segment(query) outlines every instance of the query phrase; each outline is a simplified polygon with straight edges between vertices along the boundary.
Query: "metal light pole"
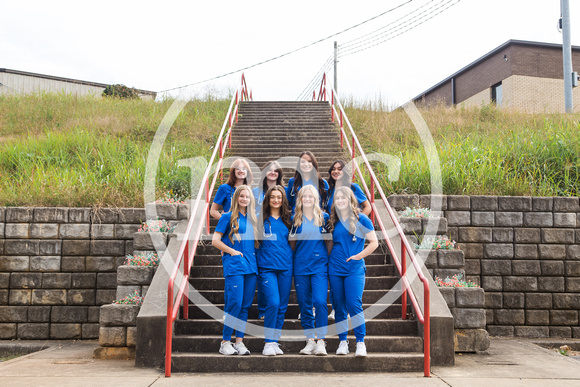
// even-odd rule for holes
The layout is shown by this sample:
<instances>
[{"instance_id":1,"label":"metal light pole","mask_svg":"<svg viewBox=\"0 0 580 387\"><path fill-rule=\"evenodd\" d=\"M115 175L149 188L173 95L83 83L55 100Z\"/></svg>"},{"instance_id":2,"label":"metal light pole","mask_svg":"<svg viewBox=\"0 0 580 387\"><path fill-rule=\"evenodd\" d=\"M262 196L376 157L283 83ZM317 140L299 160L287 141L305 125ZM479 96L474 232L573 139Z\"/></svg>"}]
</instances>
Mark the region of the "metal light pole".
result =
<instances>
[{"instance_id":1,"label":"metal light pole","mask_svg":"<svg viewBox=\"0 0 580 387\"><path fill-rule=\"evenodd\" d=\"M561 0L561 11L563 46L563 69L564 85L565 107L566 113L573 113L572 72L571 40L570 35L570 13L569 0Z\"/></svg>"}]
</instances>

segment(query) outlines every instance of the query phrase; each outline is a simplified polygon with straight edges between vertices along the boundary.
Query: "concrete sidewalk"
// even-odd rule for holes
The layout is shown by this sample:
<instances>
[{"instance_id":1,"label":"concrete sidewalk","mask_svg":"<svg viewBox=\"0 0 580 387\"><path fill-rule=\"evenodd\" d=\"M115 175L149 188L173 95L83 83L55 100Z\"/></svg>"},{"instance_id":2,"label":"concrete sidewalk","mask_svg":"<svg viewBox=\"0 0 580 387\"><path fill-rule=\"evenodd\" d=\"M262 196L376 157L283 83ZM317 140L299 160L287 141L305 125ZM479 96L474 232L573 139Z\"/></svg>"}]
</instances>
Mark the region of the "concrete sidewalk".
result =
<instances>
[{"instance_id":1,"label":"concrete sidewalk","mask_svg":"<svg viewBox=\"0 0 580 387\"><path fill-rule=\"evenodd\" d=\"M91 355L99 343L83 341L55 341L39 342L50 348L0 363L0 385L5 387L22 386L95 386L104 387L109 386L152 387L194 385L223 387L232 385L249 386L263 385L274 386L296 386L312 384L340 386L449 386L466 387L491 386L495 387L506 386L515 387L522 386L580 386L580 361L540 347L525 339L492 339L488 354L465 354L456 356L456 367L432 367L432 378L424 378L421 373L365 373L333 374L329 373L311 374L302 373L254 374L175 374L170 378L165 378L161 370L134 368L134 361L122 360L94 360Z\"/></svg>"}]
</instances>

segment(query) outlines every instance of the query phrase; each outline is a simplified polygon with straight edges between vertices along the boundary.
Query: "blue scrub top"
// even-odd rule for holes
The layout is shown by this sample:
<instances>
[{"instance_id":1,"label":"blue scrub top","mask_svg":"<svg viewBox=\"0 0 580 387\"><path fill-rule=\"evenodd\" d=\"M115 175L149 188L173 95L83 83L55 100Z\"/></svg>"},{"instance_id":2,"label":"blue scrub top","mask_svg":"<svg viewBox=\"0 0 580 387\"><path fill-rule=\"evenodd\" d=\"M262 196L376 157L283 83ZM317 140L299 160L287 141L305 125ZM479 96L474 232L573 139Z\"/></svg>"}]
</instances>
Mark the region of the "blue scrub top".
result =
<instances>
[{"instance_id":1,"label":"blue scrub top","mask_svg":"<svg viewBox=\"0 0 580 387\"><path fill-rule=\"evenodd\" d=\"M294 253L294 275L310 275L328 272L328 257L327 248L322 236L328 233L325 228L329 219L329 215L323 212L324 220L324 225L319 227L314 225L314 219L310 220L304 215L301 227L291 229L290 240L296 240L296 245Z\"/></svg>"},{"instance_id":2,"label":"blue scrub top","mask_svg":"<svg viewBox=\"0 0 580 387\"><path fill-rule=\"evenodd\" d=\"M357 223L355 237L348 230L340 221L336 224L333 231L333 246L329 260L329 275L339 275L364 274L366 270L364 259L358 260L353 260L346 262L348 258L360 252L364 249L365 239L365 235L370 231L374 231L372 223L368 217L361 213Z\"/></svg>"},{"instance_id":3,"label":"blue scrub top","mask_svg":"<svg viewBox=\"0 0 580 387\"><path fill-rule=\"evenodd\" d=\"M351 183L351 188L360 207L363 202L368 200L364 192L359 185L355 183ZM329 190L328 197L327 207L326 208L328 213L330 213L333 202L334 190L334 188L331 189L333 190Z\"/></svg>"},{"instance_id":4,"label":"blue scrub top","mask_svg":"<svg viewBox=\"0 0 580 387\"><path fill-rule=\"evenodd\" d=\"M288 242L289 230L283 222L281 218L276 219L271 216L264 221L264 228L263 235L259 235L261 242L258 251L258 267L261 269L288 270L292 270L292 251Z\"/></svg>"},{"instance_id":5,"label":"blue scrub top","mask_svg":"<svg viewBox=\"0 0 580 387\"><path fill-rule=\"evenodd\" d=\"M238 218L239 226L239 234L242 241L237 241L235 233L233 236L234 243L230 242L229 235L231 228L231 212L226 212L219 218L215 231L223 234L221 240L229 247L241 252L243 256L238 255L234 256L224 252L222 259L224 277L236 275L258 274L256 251L254 244L255 240L253 225L248 221L247 217L240 213Z\"/></svg>"},{"instance_id":6,"label":"blue scrub top","mask_svg":"<svg viewBox=\"0 0 580 387\"><path fill-rule=\"evenodd\" d=\"M216 203L222 206L224 212L230 211L231 207L231 202L236 188L228 184L222 184L218 189L214 199L214 203Z\"/></svg>"},{"instance_id":7,"label":"blue scrub top","mask_svg":"<svg viewBox=\"0 0 580 387\"><path fill-rule=\"evenodd\" d=\"M265 192L259 187L257 187L252 190L255 200L255 209L257 215L261 210L261 209L265 195Z\"/></svg>"},{"instance_id":8,"label":"blue scrub top","mask_svg":"<svg viewBox=\"0 0 580 387\"><path fill-rule=\"evenodd\" d=\"M293 189L295 178L293 177L289 179L288 185L286 188L286 194L291 209L293 214L295 211L296 201L298 193L302 187L302 186L297 187L297 191ZM310 185L315 186L318 190L318 180L303 180L303 186ZM322 196L320 196L319 201L319 205L324 212L325 209ZM324 185L324 189L328 192L329 188L328 182L324 179L322 179Z\"/></svg>"}]
</instances>

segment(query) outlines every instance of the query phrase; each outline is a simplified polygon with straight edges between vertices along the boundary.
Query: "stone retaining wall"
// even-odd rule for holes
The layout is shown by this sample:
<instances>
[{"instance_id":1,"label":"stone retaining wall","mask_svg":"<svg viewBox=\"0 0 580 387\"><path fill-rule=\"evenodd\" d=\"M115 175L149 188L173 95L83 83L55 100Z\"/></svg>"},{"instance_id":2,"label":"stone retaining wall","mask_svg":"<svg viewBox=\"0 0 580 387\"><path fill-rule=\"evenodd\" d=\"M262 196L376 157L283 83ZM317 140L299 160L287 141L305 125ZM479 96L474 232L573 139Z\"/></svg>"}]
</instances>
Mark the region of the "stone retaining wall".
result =
<instances>
[{"instance_id":1,"label":"stone retaining wall","mask_svg":"<svg viewBox=\"0 0 580 387\"><path fill-rule=\"evenodd\" d=\"M515 197L481 196L443 196L443 205L441 209L448 222L448 236L457 241L466 258L464 269L467 279L480 284L485 290L485 303L487 330L493 336L548 337L580 337L579 311L580 307L580 203L578 197ZM416 206L429 207L430 196L398 195L388 198L392 205L399 209Z\"/></svg>"},{"instance_id":2,"label":"stone retaining wall","mask_svg":"<svg viewBox=\"0 0 580 387\"><path fill-rule=\"evenodd\" d=\"M95 339L99 337L99 306L110 303L116 298L117 286L117 268L122 265L126 254L133 253L133 235L145 217L145 209L40 208L0 207L0 339Z\"/></svg>"}]
</instances>

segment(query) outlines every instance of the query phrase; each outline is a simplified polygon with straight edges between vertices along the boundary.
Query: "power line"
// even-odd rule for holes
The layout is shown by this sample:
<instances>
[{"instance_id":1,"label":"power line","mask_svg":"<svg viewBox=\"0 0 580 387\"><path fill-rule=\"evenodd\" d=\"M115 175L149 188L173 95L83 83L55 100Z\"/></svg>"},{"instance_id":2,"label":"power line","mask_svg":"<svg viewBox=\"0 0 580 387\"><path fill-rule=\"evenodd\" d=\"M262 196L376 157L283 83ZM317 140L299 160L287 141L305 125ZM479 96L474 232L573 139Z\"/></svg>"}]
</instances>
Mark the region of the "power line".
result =
<instances>
[{"instance_id":1,"label":"power line","mask_svg":"<svg viewBox=\"0 0 580 387\"><path fill-rule=\"evenodd\" d=\"M407 0L407 1L369 19L350 27L309 44L283 54L277 56L240 69L207 79L181 86L159 91L161 93L175 90L197 85L203 83L218 79L247 70L281 58L305 49L351 30L387 14L396 10L413 1L414 0Z\"/></svg>"},{"instance_id":2,"label":"power line","mask_svg":"<svg viewBox=\"0 0 580 387\"><path fill-rule=\"evenodd\" d=\"M317 82L320 80L320 76L327 71L332 67L333 59L333 55L331 55L325 62L321 68L311 80L297 98L297 100L302 101L307 99L310 93L315 87Z\"/></svg>"}]
</instances>

